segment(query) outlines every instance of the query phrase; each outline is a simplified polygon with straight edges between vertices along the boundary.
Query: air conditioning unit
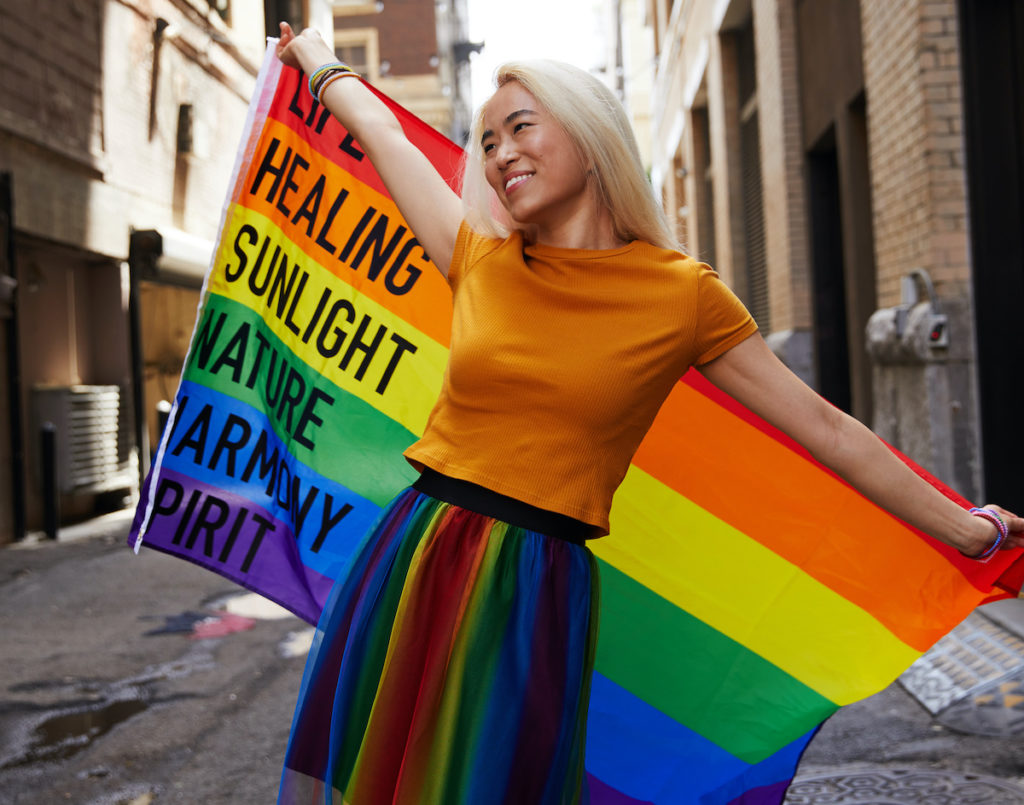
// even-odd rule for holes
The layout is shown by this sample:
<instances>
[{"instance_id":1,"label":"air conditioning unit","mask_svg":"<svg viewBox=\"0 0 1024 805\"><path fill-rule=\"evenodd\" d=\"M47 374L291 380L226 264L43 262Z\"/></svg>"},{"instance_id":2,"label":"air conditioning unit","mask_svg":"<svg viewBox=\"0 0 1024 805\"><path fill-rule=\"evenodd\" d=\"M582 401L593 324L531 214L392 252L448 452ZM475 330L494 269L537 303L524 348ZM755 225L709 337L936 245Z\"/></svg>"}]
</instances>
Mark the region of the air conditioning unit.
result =
<instances>
[{"instance_id":1,"label":"air conditioning unit","mask_svg":"<svg viewBox=\"0 0 1024 805\"><path fill-rule=\"evenodd\" d=\"M58 481L59 490L66 494L92 494L135 487L138 477L137 458L132 446L131 417L126 395L117 385L76 385L59 387L38 387L32 390L33 438L37 440L44 423L52 423L56 430Z\"/></svg>"}]
</instances>

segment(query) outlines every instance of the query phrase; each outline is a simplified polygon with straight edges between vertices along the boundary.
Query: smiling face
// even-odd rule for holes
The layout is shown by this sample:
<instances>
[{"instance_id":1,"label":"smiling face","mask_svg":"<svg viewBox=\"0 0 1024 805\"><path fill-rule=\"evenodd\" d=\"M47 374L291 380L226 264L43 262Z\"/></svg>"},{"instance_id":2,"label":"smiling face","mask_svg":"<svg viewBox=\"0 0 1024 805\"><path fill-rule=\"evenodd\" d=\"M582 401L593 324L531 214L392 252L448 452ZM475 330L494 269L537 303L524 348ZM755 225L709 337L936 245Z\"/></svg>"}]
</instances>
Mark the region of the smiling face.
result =
<instances>
[{"instance_id":1,"label":"smiling face","mask_svg":"<svg viewBox=\"0 0 1024 805\"><path fill-rule=\"evenodd\" d=\"M515 222L536 226L540 240L545 240L545 233L555 232L594 212L595 205L586 170L578 150L564 129L519 82L511 81L499 88L487 103L483 120L482 146L486 179Z\"/></svg>"}]
</instances>

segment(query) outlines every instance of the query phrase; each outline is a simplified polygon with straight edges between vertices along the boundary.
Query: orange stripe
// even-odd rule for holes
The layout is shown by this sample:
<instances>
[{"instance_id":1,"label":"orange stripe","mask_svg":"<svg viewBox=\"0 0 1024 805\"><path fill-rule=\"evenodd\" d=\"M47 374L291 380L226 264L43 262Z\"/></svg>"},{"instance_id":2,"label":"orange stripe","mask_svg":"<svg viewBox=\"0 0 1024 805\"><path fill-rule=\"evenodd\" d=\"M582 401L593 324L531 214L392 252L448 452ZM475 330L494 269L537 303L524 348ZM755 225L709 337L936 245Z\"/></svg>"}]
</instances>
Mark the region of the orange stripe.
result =
<instances>
[{"instance_id":1,"label":"orange stripe","mask_svg":"<svg viewBox=\"0 0 1024 805\"><path fill-rule=\"evenodd\" d=\"M327 270L353 286L362 294L387 308L443 346L449 346L452 309L450 291L444 278L432 263L425 260L422 249L414 248L409 255L409 261L422 271L411 291L400 295L392 294L384 284L385 269L374 281L366 276L369 255L363 259L360 268L353 270L317 241L331 205L343 188L349 191L325 237L337 255L356 228L364 212L371 206L379 212L365 229L371 229L381 213L388 217L387 238L391 237L404 222L393 200L369 187L315 151L306 141L285 125L268 119L260 143L253 155L246 179L238 189L238 202L276 222L289 239ZM279 182L278 191L272 201L267 199L275 177L268 173L263 176L257 196L250 193L256 174L263 162L273 137L281 141L271 161L275 168L281 166L288 148L306 160L310 168L296 170L290 175L296 187L289 190L282 202L280 191L285 182ZM321 175L326 177L325 188L311 237L308 220L303 218L293 221ZM350 253L358 254L364 233ZM278 208L278 203L284 203L288 215Z\"/></svg>"},{"instance_id":2,"label":"orange stripe","mask_svg":"<svg viewBox=\"0 0 1024 805\"><path fill-rule=\"evenodd\" d=\"M681 382L669 397L632 463L808 573L820 582L873 615L900 639L923 652L977 605L978 591L924 539L845 485L821 471L818 467ZM913 567L920 584L906 585L906 567ZM822 522L834 524L823 533Z\"/></svg>"}]
</instances>

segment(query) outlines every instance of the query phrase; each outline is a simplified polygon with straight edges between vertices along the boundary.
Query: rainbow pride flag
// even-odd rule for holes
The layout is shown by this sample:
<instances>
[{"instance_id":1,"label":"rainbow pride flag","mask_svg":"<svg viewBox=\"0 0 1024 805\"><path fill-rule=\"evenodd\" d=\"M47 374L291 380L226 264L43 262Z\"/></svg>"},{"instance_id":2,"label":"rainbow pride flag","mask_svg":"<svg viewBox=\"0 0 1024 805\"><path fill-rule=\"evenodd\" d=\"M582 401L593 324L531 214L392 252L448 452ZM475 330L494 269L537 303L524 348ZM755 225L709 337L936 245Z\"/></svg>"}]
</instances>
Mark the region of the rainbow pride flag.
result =
<instances>
[{"instance_id":1,"label":"rainbow pride flag","mask_svg":"<svg viewBox=\"0 0 1024 805\"><path fill-rule=\"evenodd\" d=\"M615 499L611 536L592 543L602 574L601 632L589 719L587 766L592 804L780 803L802 751L821 722L839 707L881 689L981 602L1018 591L1024 575L1018 558L1005 553L984 564L972 562L889 516L814 462L804 451L690 371L668 398ZM309 95L299 73L280 64L269 47L263 62L180 388L142 497L130 540L194 561L282 604L311 623L316 621L333 580L343 572L361 536L387 501L415 477L400 453L421 433L443 377L451 311L448 287L408 228L358 145ZM406 131L455 188L461 150L393 103Z\"/></svg>"}]
</instances>

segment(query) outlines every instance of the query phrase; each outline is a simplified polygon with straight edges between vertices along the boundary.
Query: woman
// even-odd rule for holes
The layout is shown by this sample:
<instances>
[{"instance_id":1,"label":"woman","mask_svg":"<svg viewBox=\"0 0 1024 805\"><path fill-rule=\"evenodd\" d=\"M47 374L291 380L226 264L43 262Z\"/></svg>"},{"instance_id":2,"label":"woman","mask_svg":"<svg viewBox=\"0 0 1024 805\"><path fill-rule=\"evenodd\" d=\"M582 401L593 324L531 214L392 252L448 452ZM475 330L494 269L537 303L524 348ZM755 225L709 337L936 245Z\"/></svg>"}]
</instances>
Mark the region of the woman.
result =
<instances>
[{"instance_id":1,"label":"woman","mask_svg":"<svg viewBox=\"0 0 1024 805\"><path fill-rule=\"evenodd\" d=\"M997 507L967 513L916 476L863 426L826 403L785 368L766 346L749 314L710 269L678 253L645 179L632 134L621 107L605 87L582 71L550 62L505 65L497 74L498 89L477 116L467 158L463 200L451 191L382 103L346 70L315 32L294 33L282 24L279 57L310 75L310 88L362 145L418 239L453 287L455 308L450 364L423 437L405 453L423 475L388 507L325 608L303 683L281 788L281 802L341 801L355 803L571 803L583 800L583 739L596 632L598 578L585 539L607 533L611 497L660 404L691 364L719 387L805 446L818 459L890 512L971 556L1024 544L1024 521Z\"/></svg>"}]
</instances>

